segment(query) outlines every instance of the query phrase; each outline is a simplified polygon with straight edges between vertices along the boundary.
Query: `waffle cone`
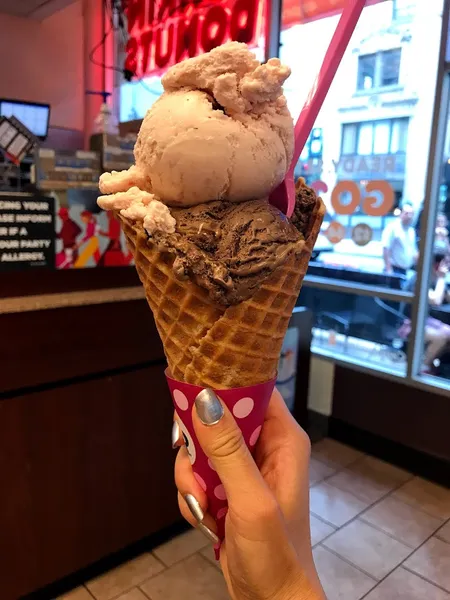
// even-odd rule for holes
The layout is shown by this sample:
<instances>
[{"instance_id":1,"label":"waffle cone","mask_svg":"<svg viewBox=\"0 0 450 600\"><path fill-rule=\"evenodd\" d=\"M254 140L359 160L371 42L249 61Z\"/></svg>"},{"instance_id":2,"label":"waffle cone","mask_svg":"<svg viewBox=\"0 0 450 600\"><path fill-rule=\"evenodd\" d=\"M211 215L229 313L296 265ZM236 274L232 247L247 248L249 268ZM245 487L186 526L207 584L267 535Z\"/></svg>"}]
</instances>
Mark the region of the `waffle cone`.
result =
<instances>
[{"instance_id":1,"label":"waffle cone","mask_svg":"<svg viewBox=\"0 0 450 600\"><path fill-rule=\"evenodd\" d=\"M218 389L224 389L259 384L275 377L281 348L288 324L306 272L313 247L317 238L325 211L323 203L319 197L310 219L301 254L291 254L286 261L273 272L250 298L236 305L224 306L213 301L206 290L188 280L177 280L172 267L174 257L170 253L162 251L147 236L141 224L133 224L119 216L129 246L134 256L136 267L154 317L172 376L177 380Z\"/></svg>"}]
</instances>

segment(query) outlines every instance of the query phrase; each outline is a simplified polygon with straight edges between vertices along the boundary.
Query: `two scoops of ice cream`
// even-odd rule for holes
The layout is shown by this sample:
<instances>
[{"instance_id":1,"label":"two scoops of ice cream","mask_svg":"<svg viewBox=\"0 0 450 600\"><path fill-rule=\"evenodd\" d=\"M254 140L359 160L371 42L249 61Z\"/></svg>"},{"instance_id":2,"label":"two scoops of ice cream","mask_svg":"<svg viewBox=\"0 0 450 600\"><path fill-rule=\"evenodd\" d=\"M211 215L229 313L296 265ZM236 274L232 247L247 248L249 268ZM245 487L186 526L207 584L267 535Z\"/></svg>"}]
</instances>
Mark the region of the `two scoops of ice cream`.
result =
<instances>
[{"instance_id":1,"label":"two scoops of ice cream","mask_svg":"<svg viewBox=\"0 0 450 600\"><path fill-rule=\"evenodd\" d=\"M190 282L207 291L209 300L222 310L249 299L266 279L293 255L298 258L304 250L319 205L314 192L302 184L298 207L290 221L268 202L269 193L282 181L291 162L293 150L293 123L281 88L291 71L276 58L261 65L245 44L231 42L198 57L187 60L173 67L163 78L164 93L146 114L135 147L135 165L126 171L106 173L100 178L100 190L105 194L97 200L103 209L116 211L131 234L130 227L145 237L145 245L170 255L172 274L180 281ZM142 280L143 270L137 261Z\"/></svg>"}]
</instances>

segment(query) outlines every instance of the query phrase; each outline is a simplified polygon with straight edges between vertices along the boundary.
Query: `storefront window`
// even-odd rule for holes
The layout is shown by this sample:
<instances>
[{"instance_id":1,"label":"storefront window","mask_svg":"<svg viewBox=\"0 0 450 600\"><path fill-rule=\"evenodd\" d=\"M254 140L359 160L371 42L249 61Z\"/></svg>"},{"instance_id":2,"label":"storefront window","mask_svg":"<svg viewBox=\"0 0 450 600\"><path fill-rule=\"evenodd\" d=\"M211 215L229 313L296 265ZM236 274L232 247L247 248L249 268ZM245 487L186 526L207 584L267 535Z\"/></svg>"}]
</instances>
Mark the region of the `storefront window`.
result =
<instances>
[{"instance_id":1,"label":"storefront window","mask_svg":"<svg viewBox=\"0 0 450 600\"><path fill-rule=\"evenodd\" d=\"M405 325L406 316L409 312L409 304L405 302L394 302L375 296L357 295L336 291L317 289L305 285L301 291L298 304L311 309L314 315L313 338L313 350L336 359L347 360L364 364L370 363L374 367L398 375L404 376L406 371L409 328Z\"/></svg>"},{"instance_id":2,"label":"storefront window","mask_svg":"<svg viewBox=\"0 0 450 600\"><path fill-rule=\"evenodd\" d=\"M449 232L450 198L450 114L447 108L446 131L443 156L439 155L436 159L440 165L437 189L437 197L431 198L431 202L436 217L432 219L430 240L431 244L431 253L429 267L428 277L424 277L424 287L428 279L427 294L427 309L425 313L425 322L417 326L423 328L423 348L420 372L450 380L450 245Z\"/></svg>"},{"instance_id":3,"label":"storefront window","mask_svg":"<svg viewBox=\"0 0 450 600\"><path fill-rule=\"evenodd\" d=\"M313 254L313 262L308 273L308 287L302 291L299 302L313 309L315 316L314 349L318 352L400 375L406 375L406 353L411 344L411 304L413 300L419 256L420 221L425 195L442 26L443 0L422 1L382 0L365 7L295 172L320 193L327 207L327 215ZM287 82L285 90L289 106L295 118L301 109L339 19L339 15L325 12L318 18L292 23L281 32L281 59L292 67L292 76ZM320 136L320 151L312 151L312 141ZM290 0L284 0L284 5L289 8ZM313 46L314 58L309 51Z\"/></svg>"},{"instance_id":4,"label":"storefront window","mask_svg":"<svg viewBox=\"0 0 450 600\"><path fill-rule=\"evenodd\" d=\"M417 254L413 250L417 243L416 223L424 200L429 145L432 120L442 19L442 0L435 0L430 3L385 0L368 5L363 12L323 107L317 119L315 129L320 131L321 152L313 152L310 137L295 172L320 192L328 211L328 227L321 232L331 247L317 259L324 265L337 265L355 269L361 273L373 273L380 277L394 265L405 271L404 284L416 267ZM291 25L281 32L281 59L292 67L293 73L284 90L293 116L299 113L338 21L339 15L326 13L321 18ZM412 222L404 235L402 229L392 245L410 244L406 251L409 259L395 265L395 248L388 248L390 265L385 259L384 241L390 237L384 233L388 228L396 229L404 203L412 206ZM317 59L309 60L311 46L315 48ZM428 48L426 55L422 52L424 45ZM287 9L291 0L284 0ZM361 235L362 226L366 234Z\"/></svg>"}]
</instances>

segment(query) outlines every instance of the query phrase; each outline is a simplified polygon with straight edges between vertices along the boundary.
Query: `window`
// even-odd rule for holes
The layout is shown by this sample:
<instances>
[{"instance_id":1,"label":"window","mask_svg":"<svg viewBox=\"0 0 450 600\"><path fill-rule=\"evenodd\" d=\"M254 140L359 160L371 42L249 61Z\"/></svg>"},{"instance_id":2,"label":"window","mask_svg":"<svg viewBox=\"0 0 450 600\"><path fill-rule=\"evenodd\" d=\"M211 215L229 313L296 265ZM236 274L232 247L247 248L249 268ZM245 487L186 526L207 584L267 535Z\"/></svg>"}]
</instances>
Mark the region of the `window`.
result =
<instances>
[{"instance_id":1,"label":"window","mask_svg":"<svg viewBox=\"0 0 450 600\"><path fill-rule=\"evenodd\" d=\"M377 54L372 54L370 55L359 56L358 73L358 83L357 90L369 90L375 87L375 76L376 62Z\"/></svg>"},{"instance_id":2,"label":"window","mask_svg":"<svg viewBox=\"0 0 450 600\"><path fill-rule=\"evenodd\" d=\"M368 369L379 370L412 380L412 368L406 368L413 349L417 347L420 361L424 359L422 341L409 327L409 317L418 314L411 307L422 292L412 279L408 291L403 288L421 265L421 257L417 263L416 243L420 234L418 224L424 199L427 194L428 164L439 57L443 0L430 3L423 2L426 19L413 12L413 2L386 0L365 7L315 125L322 130L323 153L316 163L306 154L301 174L321 195L328 210L316 244L298 303L312 309L315 321L313 351L330 359L355 363ZM317 73L340 16L327 14L306 22L293 24L281 32L280 59L291 67L293 75L286 83L284 92L295 119ZM407 52L423 58L422 69L405 68ZM414 28L401 22L409 15L418 34L411 35L406 49L401 41ZM413 204L408 224L399 207L406 200ZM437 160L448 165L448 182L439 182L448 186L450 199L450 154ZM294 0L283 0L283 11L294 4ZM313 58L310 52L311 46L317 50ZM450 328L450 307L446 321ZM302 56L311 56L311 60L301 60ZM393 25L393 7L397 21ZM421 372L419 364L413 373ZM450 222L450 207L446 214ZM448 374L450 380L450 351Z\"/></svg>"},{"instance_id":3,"label":"window","mask_svg":"<svg viewBox=\"0 0 450 600\"><path fill-rule=\"evenodd\" d=\"M342 143L341 156L348 156L356 154L364 156L371 155L382 155L406 152L407 144L408 118L385 120L346 124L342 125Z\"/></svg>"},{"instance_id":4,"label":"window","mask_svg":"<svg viewBox=\"0 0 450 600\"><path fill-rule=\"evenodd\" d=\"M407 345L401 329L405 318L403 311L409 309L409 303L392 302L383 298L345 293L340 291L324 290L303 286L296 305L308 307L313 312L313 332L312 349L322 355L344 360L349 359L357 363L364 363L368 360L377 368L403 376L406 374L407 354ZM357 271L347 270L345 276L348 282L358 282L359 276ZM336 269L330 268L319 271L322 277L334 277ZM313 264L311 268L313 272L318 267ZM374 284L377 279L374 274Z\"/></svg>"},{"instance_id":5,"label":"window","mask_svg":"<svg viewBox=\"0 0 450 600\"><path fill-rule=\"evenodd\" d=\"M415 15L417 1L411 0L393 0L393 20L399 22L411 22Z\"/></svg>"},{"instance_id":6,"label":"window","mask_svg":"<svg viewBox=\"0 0 450 600\"><path fill-rule=\"evenodd\" d=\"M396 49L380 53L381 65L381 87L384 87L398 84L399 79L399 75L401 55L401 49Z\"/></svg>"},{"instance_id":7,"label":"window","mask_svg":"<svg viewBox=\"0 0 450 600\"><path fill-rule=\"evenodd\" d=\"M428 226L429 230L427 244L431 246L428 264L428 273L423 274L422 287L426 289L422 299L427 307L424 323L419 324L423 338L419 371L424 375L433 375L450 382L450 276L449 272L450 254L449 220L450 214L450 176L449 169L443 168L439 174L436 188L436 194L433 199L431 210L435 209L435 214ZM447 106L447 115L446 140L443 146L443 155L441 159L438 152L438 161L445 165L449 164L450 158L448 154L450 135L450 111ZM421 237L425 237L426 233L421 222L420 233ZM445 110L443 102L441 110Z\"/></svg>"},{"instance_id":8,"label":"window","mask_svg":"<svg viewBox=\"0 0 450 600\"><path fill-rule=\"evenodd\" d=\"M401 56L401 49L399 48L366 55L360 56L358 60L358 68L357 91L365 91L397 85L399 82L399 76Z\"/></svg>"}]
</instances>

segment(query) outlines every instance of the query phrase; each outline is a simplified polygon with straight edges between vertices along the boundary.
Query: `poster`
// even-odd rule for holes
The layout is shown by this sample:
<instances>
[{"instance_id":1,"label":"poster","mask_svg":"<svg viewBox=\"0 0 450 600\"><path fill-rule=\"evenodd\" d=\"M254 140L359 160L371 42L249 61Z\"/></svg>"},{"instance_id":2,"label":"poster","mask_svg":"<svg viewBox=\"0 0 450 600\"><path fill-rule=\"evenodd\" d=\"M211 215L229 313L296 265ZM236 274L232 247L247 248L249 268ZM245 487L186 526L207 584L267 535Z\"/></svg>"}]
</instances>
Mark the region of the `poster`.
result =
<instances>
[{"instance_id":1,"label":"poster","mask_svg":"<svg viewBox=\"0 0 450 600\"><path fill-rule=\"evenodd\" d=\"M56 241L56 252L54 268L61 269L128 266L132 264L132 256L128 249L119 223L113 214L102 211L96 203L99 195L98 182L100 174L100 153L95 151L79 151L40 149L33 182L55 200L55 214L53 235Z\"/></svg>"},{"instance_id":2,"label":"poster","mask_svg":"<svg viewBox=\"0 0 450 600\"><path fill-rule=\"evenodd\" d=\"M0 193L0 271L10 271L41 267L54 268L55 259L54 224L54 200L49 197L23 193L7 194Z\"/></svg>"},{"instance_id":3,"label":"poster","mask_svg":"<svg viewBox=\"0 0 450 600\"><path fill-rule=\"evenodd\" d=\"M278 367L278 373L276 385L291 413L294 407L296 383L297 363L299 340L299 331L298 327L289 327L287 331L283 342Z\"/></svg>"},{"instance_id":4,"label":"poster","mask_svg":"<svg viewBox=\"0 0 450 600\"><path fill-rule=\"evenodd\" d=\"M113 267L128 266L132 264L133 258L127 247L120 225L113 212L102 211L97 205L98 190L76 189L70 189L65 191L54 192L56 203L56 220L55 224L56 246L56 269L63 269L97 267Z\"/></svg>"}]
</instances>

